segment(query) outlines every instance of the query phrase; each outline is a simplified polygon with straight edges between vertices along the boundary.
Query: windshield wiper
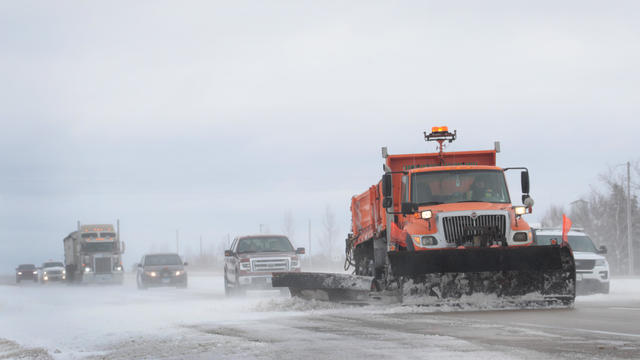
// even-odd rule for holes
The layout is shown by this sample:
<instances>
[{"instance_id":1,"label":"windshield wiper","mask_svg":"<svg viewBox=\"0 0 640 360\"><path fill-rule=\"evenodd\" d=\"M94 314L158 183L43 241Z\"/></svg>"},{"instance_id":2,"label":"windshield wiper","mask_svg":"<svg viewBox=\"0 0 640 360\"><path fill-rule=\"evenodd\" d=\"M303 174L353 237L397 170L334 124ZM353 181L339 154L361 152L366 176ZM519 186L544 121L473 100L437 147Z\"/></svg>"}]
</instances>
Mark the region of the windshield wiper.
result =
<instances>
[{"instance_id":1,"label":"windshield wiper","mask_svg":"<svg viewBox=\"0 0 640 360\"><path fill-rule=\"evenodd\" d=\"M435 205L439 205L445 203L443 202L436 201L433 201L429 202L419 203L418 206L422 206Z\"/></svg>"}]
</instances>

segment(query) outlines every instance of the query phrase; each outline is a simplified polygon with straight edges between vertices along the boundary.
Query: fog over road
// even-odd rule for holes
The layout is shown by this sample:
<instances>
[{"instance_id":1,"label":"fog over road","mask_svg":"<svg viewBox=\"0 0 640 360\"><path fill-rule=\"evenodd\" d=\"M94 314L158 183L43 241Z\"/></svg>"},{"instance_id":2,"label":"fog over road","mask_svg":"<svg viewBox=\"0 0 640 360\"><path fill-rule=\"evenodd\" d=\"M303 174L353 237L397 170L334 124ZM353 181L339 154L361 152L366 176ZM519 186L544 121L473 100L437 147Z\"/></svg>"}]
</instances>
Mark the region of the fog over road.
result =
<instances>
[{"instance_id":1,"label":"fog over road","mask_svg":"<svg viewBox=\"0 0 640 360\"><path fill-rule=\"evenodd\" d=\"M81 359L135 359L139 358L192 359L282 358L287 359L350 359L377 356L396 359L419 358L460 359L557 359L640 358L640 279L613 279L611 295L578 296L574 309L476 311L404 306L372 306L358 307L278 297L276 292L252 293L246 298L225 298L220 274L191 274L189 289L160 288L138 291L132 278L122 286L80 286L23 284L19 286L8 284L0 285L0 358Z\"/></svg>"}]
</instances>

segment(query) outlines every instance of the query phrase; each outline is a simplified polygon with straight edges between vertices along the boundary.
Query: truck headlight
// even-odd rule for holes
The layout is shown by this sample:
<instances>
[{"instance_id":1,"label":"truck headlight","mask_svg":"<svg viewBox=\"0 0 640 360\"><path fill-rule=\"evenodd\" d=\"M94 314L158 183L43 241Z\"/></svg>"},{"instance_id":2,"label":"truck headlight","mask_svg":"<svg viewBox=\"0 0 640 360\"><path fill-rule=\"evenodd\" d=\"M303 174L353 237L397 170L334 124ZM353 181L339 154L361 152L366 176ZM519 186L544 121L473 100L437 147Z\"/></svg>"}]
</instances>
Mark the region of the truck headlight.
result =
<instances>
[{"instance_id":1,"label":"truck headlight","mask_svg":"<svg viewBox=\"0 0 640 360\"><path fill-rule=\"evenodd\" d=\"M516 232L513 237L513 241L516 242L524 242L528 241L528 233L526 232Z\"/></svg>"},{"instance_id":2,"label":"truck headlight","mask_svg":"<svg viewBox=\"0 0 640 360\"><path fill-rule=\"evenodd\" d=\"M421 246L432 246L437 245L437 240L434 236L426 235L415 235L411 237L414 241L414 242Z\"/></svg>"},{"instance_id":3,"label":"truck headlight","mask_svg":"<svg viewBox=\"0 0 640 360\"><path fill-rule=\"evenodd\" d=\"M66 274L66 270L62 270L62 274Z\"/></svg>"},{"instance_id":4,"label":"truck headlight","mask_svg":"<svg viewBox=\"0 0 640 360\"><path fill-rule=\"evenodd\" d=\"M241 262L240 265L240 269L243 270L250 270L250 262L246 261L248 262Z\"/></svg>"},{"instance_id":5,"label":"truck headlight","mask_svg":"<svg viewBox=\"0 0 640 360\"><path fill-rule=\"evenodd\" d=\"M47 275L47 272L45 271L44 270L43 275Z\"/></svg>"},{"instance_id":6,"label":"truck headlight","mask_svg":"<svg viewBox=\"0 0 640 360\"><path fill-rule=\"evenodd\" d=\"M122 269L123 269L121 265L119 265L115 267L115 270L118 271L122 271Z\"/></svg>"},{"instance_id":7,"label":"truck headlight","mask_svg":"<svg viewBox=\"0 0 640 360\"><path fill-rule=\"evenodd\" d=\"M292 258L290 262L291 267L294 268L298 268L300 266L299 259L295 258Z\"/></svg>"},{"instance_id":8,"label":"truck headlight","mask_svg":"<svg viewBox=\"0 0 640 360\"><path fill-rule=\"evenodd\" d=\"M515 214L520 216L526 214L526 207L522 206L515 206L513 207Z\"/></svg>"},{"instance_id":9,"label":"truck headlight","mask_svg":"<svg viewBox=\"0 0 640 360\"><path fill-rule=\"evenodd\" d=\"M597 259L595 262L595 266L605 266L607 265L607 261L604 259Z\"/></svg>"},{"instance_id":10,"label":"truck headlight","mask_svg":"<svg viewBox=\"0 0 640 360\"><path fill-rule=\"evenodd\" d=\"M91 268L89 267L85 267L84 270L85 273L87 273L91 271Z\"/></svg>"},{"instance_id":11,"label":"truck headlight","mask_svg":"<svg viewBox=\"0 0 640 360\"><path fill-rule=\"evenodd\" d=\"M178 269L175 273L175 276L179 276L183 274L183 271L179 270Z\"/></svg>"},{"instance_id":12,"label":"truck headlight","mask_svg":"<svg viewBox=\"0 0 640 360\"><path fill-rule=\"evenodd\" d=\"M38 272L37 271L33 271L33 274L36 275L37 275Z\"/></svg>"},{"instance_id":13,"label":"truck headlight","mask_svg":"<svg viewBox=\"0 0 640 360\"><path fill-rule=\"evenodd\" d=\"M430 219L432 216L432 211L430 210L426 210L421 212L421 218L424 219Z\"/></svg>"},{"instance_id":14,"label":"truck headlight","mask_svg":"<svg viewBox=\"0 0 640 360\"><path fill-rule=\"evenodd\" d=\"M22 275L22 272L18 272L18 275Z\"/></svg>"}]
</instances>

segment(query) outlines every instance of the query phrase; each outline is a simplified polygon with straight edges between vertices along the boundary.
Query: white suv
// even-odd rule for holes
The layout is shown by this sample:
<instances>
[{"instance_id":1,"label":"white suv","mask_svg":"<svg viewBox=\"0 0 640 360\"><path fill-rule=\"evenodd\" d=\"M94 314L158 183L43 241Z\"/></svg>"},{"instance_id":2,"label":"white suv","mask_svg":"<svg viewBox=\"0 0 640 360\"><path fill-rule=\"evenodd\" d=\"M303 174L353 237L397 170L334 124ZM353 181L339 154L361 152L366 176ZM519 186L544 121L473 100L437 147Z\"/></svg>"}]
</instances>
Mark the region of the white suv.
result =
<instances>
[{"instance_id":1,"label":"white suv","mask_svg":"<svg viewBox=\"0 0 640 360\"><path fill-rule=\"evenodd\" d=\"M576 266L576 290L578 294L597 293L609 293L610 283L609 281L610 277L609 265L604 255L607 251L606 246L601 246L598 250L590 238L580 229L575 229L568 232L568 240L574 255ZM562 242L562 230L557 228L543 228L539 229L534 229L534 244L539 245L548 245Z\"/></svg>"}]
</instances>

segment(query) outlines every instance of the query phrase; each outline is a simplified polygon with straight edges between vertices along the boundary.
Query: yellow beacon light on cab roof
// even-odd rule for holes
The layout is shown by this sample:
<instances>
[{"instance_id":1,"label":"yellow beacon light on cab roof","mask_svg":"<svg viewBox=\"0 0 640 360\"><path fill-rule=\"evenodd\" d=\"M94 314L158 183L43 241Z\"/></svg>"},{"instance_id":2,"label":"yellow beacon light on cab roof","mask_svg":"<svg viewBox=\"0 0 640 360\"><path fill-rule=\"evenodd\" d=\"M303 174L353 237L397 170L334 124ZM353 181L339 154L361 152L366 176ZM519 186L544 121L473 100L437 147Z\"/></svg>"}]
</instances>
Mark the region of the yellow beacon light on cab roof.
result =
<instances>
[{"instance_id":1,"label":"yellow beacon light on cab roof","mask_svg":"<svg viewBox=\"0 0 640 360\"><path fill-rule=\"evenodd\" d=\"M432 133L441 132L448 132L448 127L446 126L441 126L439 127L432 127Z\"/></svg>"}]
</instances>

